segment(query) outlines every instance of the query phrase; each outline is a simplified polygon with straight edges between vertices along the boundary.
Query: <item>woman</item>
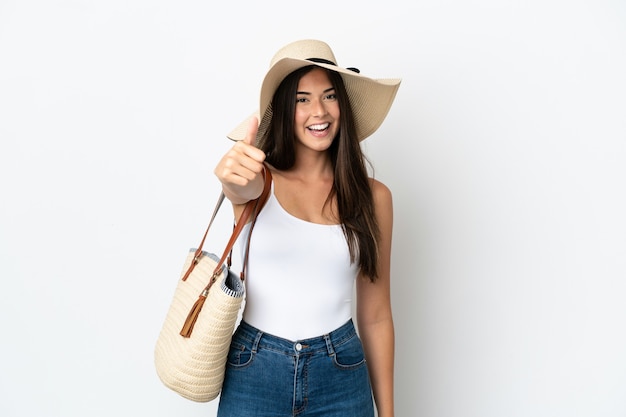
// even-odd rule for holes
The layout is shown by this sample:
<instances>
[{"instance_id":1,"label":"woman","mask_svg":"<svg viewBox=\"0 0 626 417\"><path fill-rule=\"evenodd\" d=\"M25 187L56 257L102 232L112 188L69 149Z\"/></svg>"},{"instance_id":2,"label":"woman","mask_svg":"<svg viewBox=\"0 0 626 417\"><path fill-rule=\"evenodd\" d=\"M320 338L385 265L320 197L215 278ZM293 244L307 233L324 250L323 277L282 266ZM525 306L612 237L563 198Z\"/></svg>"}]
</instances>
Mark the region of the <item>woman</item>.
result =
<instances>
[{"instance_id":1,"label":"woman","mask_svg":"<svg viewBox=\"0 0 626 417\"><path fill-rule=\"evenodd\" d=\"M374 80L361 76L357 70L339 68L328 44L313 40L303 40L286 45L275 56L261 89L260 124L254 116L245 128L239 127L228 137L237 141L214 169L238 217L246 202L259 196L263 187L263 169L269 169L273 179L270 197L257 219L250 241L246 286L246 302L242 321L233 336L218 413L220 417L283 416L374 417L374 402L380 417L393 417L394 330L390 301L390 261L392 222L392 200L390 190L379 181L369 178L359 142L374 132L385 119L401 80ZM356 288L357 336L352 320L352 297L354 284Z\"/></svg>"}]
</instances>

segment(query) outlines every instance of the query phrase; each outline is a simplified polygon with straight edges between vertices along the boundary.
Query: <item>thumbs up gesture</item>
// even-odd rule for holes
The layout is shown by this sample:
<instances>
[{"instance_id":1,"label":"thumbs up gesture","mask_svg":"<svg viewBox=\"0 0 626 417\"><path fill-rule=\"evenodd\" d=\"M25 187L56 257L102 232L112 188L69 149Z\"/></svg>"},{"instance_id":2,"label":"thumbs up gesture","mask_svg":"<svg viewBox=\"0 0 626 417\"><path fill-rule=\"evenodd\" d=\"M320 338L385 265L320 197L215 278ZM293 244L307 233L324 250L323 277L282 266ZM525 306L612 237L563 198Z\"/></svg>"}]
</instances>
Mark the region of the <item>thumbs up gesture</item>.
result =
<instances>
[{"instance_id":1,"label":"thumbs up gesture","mask_svg":"<svg viewBox=\"0 0 626 417\"><path fill-rule=\"evenodd\" d=\"M233 204L244 204L248 201L256 198L261 194L263 187L263 179L262 175L264 164L265 156L264 152L254 146L255 141L258 128L258 119L254 116L250 121L245 139L235 143L231 149L222 157L215 169L214 172L222 184L225 195Z\"/></svg>"}]
</instances>

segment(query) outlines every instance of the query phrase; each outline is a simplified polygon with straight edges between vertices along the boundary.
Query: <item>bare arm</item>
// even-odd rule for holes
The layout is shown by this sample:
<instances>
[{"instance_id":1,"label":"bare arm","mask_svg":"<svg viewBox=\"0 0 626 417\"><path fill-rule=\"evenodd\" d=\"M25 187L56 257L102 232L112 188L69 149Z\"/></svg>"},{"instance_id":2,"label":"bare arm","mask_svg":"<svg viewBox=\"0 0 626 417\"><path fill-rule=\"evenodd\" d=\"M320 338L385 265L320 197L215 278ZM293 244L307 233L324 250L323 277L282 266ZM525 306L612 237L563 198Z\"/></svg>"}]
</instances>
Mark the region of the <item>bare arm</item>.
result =
<instances>
[{"instance_id":1,"label":"bare arm","mask_svg":"<svg viewBox=\"0 0 626 417\"><path fill-rule=\"evenodd\" d=\"M377 220L380 228L379 255L379 276L373 284L368 277L360 276L357 283L357 319L359 331L364 347L375 401L379 417L394 417L394 390L393 386L394 372L394 359L395 341L390 292L390 265L393 218L392 196L388 188L377 180L372 183Z\"/></svg>"}]
</instances>

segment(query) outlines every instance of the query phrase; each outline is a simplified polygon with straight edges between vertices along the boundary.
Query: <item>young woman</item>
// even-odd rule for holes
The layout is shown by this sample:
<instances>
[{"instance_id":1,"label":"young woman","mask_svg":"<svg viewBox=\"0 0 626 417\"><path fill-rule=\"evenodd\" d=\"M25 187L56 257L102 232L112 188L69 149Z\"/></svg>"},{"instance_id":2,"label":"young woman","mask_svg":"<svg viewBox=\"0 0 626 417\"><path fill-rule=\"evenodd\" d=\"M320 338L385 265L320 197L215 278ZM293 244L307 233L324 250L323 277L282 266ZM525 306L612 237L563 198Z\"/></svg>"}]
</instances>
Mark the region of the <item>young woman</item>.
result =
<instances>
[{"instance_id":1,"label":"young woman","mask_svg":"<svg viewBox=\"0 0 626 417\"><path fill-rule=\"evenodd\" d=\"M233 337L218 412L219 417L287 416L374 417L374 405L380 417L393 417L394 330L390 300L390 259L392 232L392 198L389 189L379 181L369 178L359 142L375 131L383 121L395 97L401 80L375 80L359 75L358 70L338 67L333 53L327 43L304 39L285 46L274 57L261 89L260 122L255 116L228 136L237 142L216 166L215 172L238 217L246 202L259 196L263 187L263 169L269 169L273 179L271 196L257 218L250 242L246 284L246 303L242 320ZM352 319L352 297L355 284L357 334Z\"/></svg>"}]
</instances>

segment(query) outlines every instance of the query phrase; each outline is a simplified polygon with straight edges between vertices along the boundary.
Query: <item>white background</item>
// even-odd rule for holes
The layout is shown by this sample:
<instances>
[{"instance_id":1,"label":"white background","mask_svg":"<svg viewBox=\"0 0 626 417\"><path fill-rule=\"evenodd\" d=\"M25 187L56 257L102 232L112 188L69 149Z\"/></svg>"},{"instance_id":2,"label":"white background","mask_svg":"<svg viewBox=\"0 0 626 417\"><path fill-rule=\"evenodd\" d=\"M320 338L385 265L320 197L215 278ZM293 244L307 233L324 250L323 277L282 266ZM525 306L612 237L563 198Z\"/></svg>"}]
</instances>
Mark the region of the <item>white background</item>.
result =
<instances>
[{"instance_id":1,"label":"white background","mask_svg":"<svg viewBox=\"0 0 626 417\"><path fill-rule=\"evenodd\" d=\"M331 44L341 66L358 66L365 76L404 78L396 101L383 127L363 144L376 169L375 175L394 191L393 301L397 335L396 389L397 417L623 417L626 413L626 194L626 4L619 0L474 0L355 2L222 2L155 0L0 0L0 416L213 416L217 403L194 404L163 388L152 366L154 344L188 248L197 245L220 189L211 169L229 145L224 135L257 106L259 85L274 52L284 44L300 38L320 38ZM226 233L231 220L228 209L219 221Z\"/></svg>"}]
</instances>

